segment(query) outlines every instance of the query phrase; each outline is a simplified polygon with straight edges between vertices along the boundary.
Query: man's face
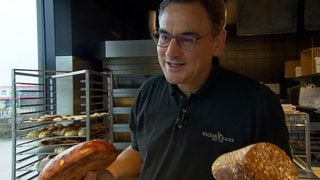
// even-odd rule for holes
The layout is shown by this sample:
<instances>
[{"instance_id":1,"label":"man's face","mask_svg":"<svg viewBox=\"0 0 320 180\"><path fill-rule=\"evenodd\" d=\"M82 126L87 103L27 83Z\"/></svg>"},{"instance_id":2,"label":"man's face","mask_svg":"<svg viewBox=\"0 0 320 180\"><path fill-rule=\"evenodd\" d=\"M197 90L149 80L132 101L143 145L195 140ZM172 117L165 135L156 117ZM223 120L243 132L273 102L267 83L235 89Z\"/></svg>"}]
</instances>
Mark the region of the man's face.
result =
<instances>
[{"instance_id":1,"label":"man's face","mask_svg":"<svg viewBox=\"0 0 320 180\"><path fill-rule=\"evenodd\" d=\"M171 36L175 36L183 34L193 35L195 38L204 37L197 40L191 50L187 50L180 48L175 38L172 39L168 47L165 48L161 47L157 47L158 59L160 65L167 80L171 83L180 85L191 86L200 82L204 82L207 78L211 70L211 61L212 57L215 53L216 39L212 36L209 19L205 10L198 2L195 2L186 4L174 3L168 5L163 12L163 13L159 20L159 32L162 32Z\"/></svg>"}]
</instances>

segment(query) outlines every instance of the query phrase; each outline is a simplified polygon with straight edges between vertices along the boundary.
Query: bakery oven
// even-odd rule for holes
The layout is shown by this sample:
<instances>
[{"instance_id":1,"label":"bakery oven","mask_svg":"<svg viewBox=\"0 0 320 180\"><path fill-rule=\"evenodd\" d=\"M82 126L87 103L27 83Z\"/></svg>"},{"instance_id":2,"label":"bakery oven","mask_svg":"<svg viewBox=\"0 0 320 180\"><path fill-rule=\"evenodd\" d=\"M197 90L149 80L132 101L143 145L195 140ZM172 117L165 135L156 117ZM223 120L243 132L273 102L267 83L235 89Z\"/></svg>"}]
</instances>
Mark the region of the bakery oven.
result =
<instances>
[{"instance_id":1,"label":"bakery oven","mask_svg":"<svg viewBox=\"0 0 320 180\"><path fill-rule=\"evenodd\" d=\"M111 73L110 94L111 100L109 103L110 112L111 130L109 136L110 140L119 151L124 149L130 144L130 135L128 123L130 108L133 102L138 89L144 81L154 75L162 73L162 72L158 63L156 51L156 46L152 40L131 40L127 41L107 41L100 44L98 53L97 54L98 58L103 61L103 71Z\"/></svg>"}]
</instances>

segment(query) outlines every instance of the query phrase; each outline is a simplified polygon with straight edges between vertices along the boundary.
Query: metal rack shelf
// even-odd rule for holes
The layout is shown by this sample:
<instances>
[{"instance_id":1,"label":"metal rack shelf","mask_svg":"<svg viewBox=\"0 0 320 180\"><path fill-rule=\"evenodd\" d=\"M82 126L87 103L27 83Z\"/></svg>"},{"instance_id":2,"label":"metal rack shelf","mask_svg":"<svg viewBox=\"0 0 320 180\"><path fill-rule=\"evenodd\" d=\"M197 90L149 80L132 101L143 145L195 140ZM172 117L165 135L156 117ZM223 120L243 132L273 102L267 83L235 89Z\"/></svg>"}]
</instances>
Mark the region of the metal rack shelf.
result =
<instances>
[{"instance_id":1,"label":"metal rack shelf","mask_svg":"<svg viewBox=\"0 0 320 180\"><path fill-rule=\"evenodd\" d=\"M288 128L289 134L289 141L291 148L294 162L301 168L307 172L311 172L311 157L310 136L310 123L309 116L307 113L299 112L294 112L290 113L286 112L285 115L286 124Z\"/></svg>"},{"instance_id":2,"label":"metal rack shelf","mask_svg":"<svg viewBox=\"0 0 320 180\"><path fill-rule=\"evenodd\" d=\"M82 70L71 72L40 70L12 69L12 89L11 93L12 107L12 179L36 179L40 171L49 160L64 149L84 141L98 138L109 140L109 108L108 110L109 92L108 86L109 76L107 73L103 73L87 70ZM60 134L63 128L68 129L77 130L77 134L67 135ZM52 116L55 115L61 119L44 120L46 116ZM59 152L55 149L60 148ZM43 136L39 135L43 132Z\"/></svg>"}]
</instances>

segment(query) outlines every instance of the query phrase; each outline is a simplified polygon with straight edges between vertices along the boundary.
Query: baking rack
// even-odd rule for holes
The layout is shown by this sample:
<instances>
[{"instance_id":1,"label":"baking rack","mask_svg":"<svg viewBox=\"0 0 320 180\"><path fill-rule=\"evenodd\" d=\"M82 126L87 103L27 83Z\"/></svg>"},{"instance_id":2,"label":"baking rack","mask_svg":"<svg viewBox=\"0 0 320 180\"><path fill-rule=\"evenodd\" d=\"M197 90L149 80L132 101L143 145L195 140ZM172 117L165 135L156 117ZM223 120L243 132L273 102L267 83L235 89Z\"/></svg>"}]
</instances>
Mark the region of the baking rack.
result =
<instances>
[{"instance_id":1,"label":"baking rack","mask_svg":"<svg viewBox=\"0 0 320 180\"><path fill-rule=\"evenodd\" d=\"M12 69L12 88L11 92L12 114L12 179L36 179L44 166L51 158L56 155L55 148L60 147L69 147L82 142L97 138L108 140L109 129L108 98L108 73L102 73L89 70L82 70L70 72L60 71L18 69ZM48 137L30 136L30 133L42 130L47 130L51 127L61 126L64 127L75 123L86 130L82 136L78 134L66 137L62 135L56 135ZM64 114L64 117L69 117L69 119L64 119L57 121L39 121L40 117L60 114L59 109L62 105L62 109L70 109L70 114ZM69 98L73 101L67 105L64 100ZM93 130L93 126L100 124L101 128ZM82 117L79 119L74 119L74 117Z\"/></svg>"}]
</instances>

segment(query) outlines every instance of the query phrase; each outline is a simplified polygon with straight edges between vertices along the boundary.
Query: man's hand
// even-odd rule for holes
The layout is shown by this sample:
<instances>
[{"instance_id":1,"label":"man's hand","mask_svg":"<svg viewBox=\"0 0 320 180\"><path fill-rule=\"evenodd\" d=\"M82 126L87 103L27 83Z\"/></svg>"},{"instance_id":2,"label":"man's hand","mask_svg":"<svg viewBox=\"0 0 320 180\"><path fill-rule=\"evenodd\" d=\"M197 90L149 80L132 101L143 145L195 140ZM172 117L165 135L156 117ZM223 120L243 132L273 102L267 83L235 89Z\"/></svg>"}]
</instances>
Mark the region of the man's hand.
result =
<instances>
[{"instance_id":1,"label":"man's hand","mask_svg":"<svg viewBox=\"0 0 320 180\"><path fill-rule=\"evenodd\" d=\"M113 175L108 171L104 171L100 173L98 173L94 171L89 171L89 173L88 171L83 179L84 180L113 180L115 179Z\"/></svg>"},{"instance_id":2,"label":"man's hand","mask_svg":"<svg viewBox=\"0 0 320 180\"><path fill-rule=\"evenodd\" d=\"M116 160L110 165L108 166L106 170L100 173L94 172L96 171L91 171L87 172L83 179L84 180L138 180L139 178L140 170L142 162L141 159L139 152L135 150L130 146L124 150L118 155Z\"/></svg>"}]
</instances>

